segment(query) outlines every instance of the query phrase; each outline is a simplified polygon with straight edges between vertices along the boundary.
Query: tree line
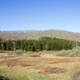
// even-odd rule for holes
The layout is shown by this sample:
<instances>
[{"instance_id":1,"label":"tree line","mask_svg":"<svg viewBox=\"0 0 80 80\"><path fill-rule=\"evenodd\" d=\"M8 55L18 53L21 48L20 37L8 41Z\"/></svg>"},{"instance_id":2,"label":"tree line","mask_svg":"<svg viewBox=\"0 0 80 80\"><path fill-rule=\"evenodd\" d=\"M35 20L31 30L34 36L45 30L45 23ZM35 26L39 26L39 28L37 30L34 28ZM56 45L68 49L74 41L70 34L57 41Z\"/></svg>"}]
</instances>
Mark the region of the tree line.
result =
<instances>
[{"instance_id":1,"label":"tree line","mask_svg":"<svg viewBox=\"0 0 80 80\"><path fill-rule=\"evenodd\" d=\"M42 37L36 40L6 40L0 39L0 50L4 50L5 52L5 50L10 51L22 50L23 51L36 51L49 50L60 50L65 49L63 50L74 49L72 48L76 47L76 43L77 43L79 47L80 43L75 41L68 40L56 38L46 37Z\"/></svg>"}]
</instances>

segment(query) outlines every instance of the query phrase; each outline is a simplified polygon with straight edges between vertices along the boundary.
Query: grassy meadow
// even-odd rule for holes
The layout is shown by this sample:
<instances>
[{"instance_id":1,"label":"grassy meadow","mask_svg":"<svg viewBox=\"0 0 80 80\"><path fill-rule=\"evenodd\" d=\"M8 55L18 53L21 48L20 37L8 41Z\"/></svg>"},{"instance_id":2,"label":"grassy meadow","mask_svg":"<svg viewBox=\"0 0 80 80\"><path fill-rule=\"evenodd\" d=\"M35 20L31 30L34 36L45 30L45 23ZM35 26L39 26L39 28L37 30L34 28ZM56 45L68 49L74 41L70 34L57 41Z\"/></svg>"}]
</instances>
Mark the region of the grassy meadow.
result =
<instances>
[{"instance_id":1,"label":"grassy meadow","mask_svg":"<svg viewBox=\"0 0 80 80\"><path fill-rule=\"evenodd\" d=\"M16 54L12 55L3 53L4 54L0 54L0 76L3 76L9 78L9 80L76 80L80 80L80 79L76 79L75 79L76 75L77 77L78 78L78 76L77 74L79 74L80 72L80 57L76 56L73 55L73 57L71 56L65 56L63 55L62 57L63 52L64 54L69 53L71 52L69 51L65 52L67 51L44 51L42 52L38 52L38 55L37 52L31 53L33 52L27 52L27 54L17 55ZM62 56L57 56L60 54ZM6 80L8 79L3 79Z\"/></svg>"}]
</instances>

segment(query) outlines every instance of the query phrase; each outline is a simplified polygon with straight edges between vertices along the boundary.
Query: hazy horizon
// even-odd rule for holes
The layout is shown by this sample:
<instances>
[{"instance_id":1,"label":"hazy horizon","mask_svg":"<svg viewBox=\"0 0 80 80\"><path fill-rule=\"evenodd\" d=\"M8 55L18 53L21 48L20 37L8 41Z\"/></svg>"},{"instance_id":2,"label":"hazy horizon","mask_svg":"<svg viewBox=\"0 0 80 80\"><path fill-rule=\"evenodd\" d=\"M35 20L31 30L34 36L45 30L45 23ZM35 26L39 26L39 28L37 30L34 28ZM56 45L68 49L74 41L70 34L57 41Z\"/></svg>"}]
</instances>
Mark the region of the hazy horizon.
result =
<instances>
[{"instance_id":1,"label":"hazy horizon","mask_svg":"<svg viewBox=\"0 0 80 80\"><path fill-rule=\"evenodd\" d=\"M79 31L74 31L62 29L51 28L53 29L28 29L18 30L20 29L12 30L4 29L0 30L0 32L21 32L34 31L46 31L55 30L59 31L57 30L62 31L71 32L76 33L80 33Z\"/></svg>"},{"instance_id":2,"label":"hazy horizon","mask_svg":"<svg viewBox=\"0 0 80 80\"><path fill-rule=\"evenodd\" d=\"M40 30L52 30L50 29L63 30L73 32L80 32L80 1L78 0L0 0L0 31L23 31Z\"/></svg>"}]
</instances>

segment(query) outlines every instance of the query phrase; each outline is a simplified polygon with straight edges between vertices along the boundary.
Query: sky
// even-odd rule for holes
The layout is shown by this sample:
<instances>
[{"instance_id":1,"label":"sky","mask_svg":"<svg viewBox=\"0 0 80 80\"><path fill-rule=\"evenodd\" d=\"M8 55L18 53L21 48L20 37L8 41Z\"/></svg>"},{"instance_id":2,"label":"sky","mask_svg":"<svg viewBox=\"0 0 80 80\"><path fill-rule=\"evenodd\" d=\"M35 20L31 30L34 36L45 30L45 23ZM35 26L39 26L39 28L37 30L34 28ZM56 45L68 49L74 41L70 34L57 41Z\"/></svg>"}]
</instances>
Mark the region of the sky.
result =
<instances>
[{"instance_id":1,"label":"sky","mask_svg":"<svg viewBox=\"0 0 80 80\"><path fill-rule=\"evenodd\" d=\"M80 0L0 0L0 31L18 31L16 30L20 31L35 30L40 30L57 29L69 31L76 32L80 32Z\"/></svg>"}]
</instances>

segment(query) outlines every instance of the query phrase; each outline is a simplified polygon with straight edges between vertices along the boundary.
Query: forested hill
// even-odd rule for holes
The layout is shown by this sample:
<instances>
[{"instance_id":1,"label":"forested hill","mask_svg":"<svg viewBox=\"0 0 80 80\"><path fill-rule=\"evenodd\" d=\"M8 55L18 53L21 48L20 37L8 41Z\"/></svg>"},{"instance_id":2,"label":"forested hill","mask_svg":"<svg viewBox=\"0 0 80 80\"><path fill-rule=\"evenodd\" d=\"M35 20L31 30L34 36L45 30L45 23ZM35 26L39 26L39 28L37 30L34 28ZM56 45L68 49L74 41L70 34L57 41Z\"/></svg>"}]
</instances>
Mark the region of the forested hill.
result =
<instances>
[{"instance_id":1,"label":"forested hill","mask_svg":"<svg viewBox=\"0 0 80 80\"><path fill-rule=\"evenodd\" d=\"M7 40L6 39L14 40L12 39L16 40L29 39L37 39L41 37L46 37L44 36L49 37L55 37L63 39L74 40L80 41L80 33L68 32L69 31L57 30L47 30L45 31L0 31L0 38Z\"/></svg>"}]
</instances>

